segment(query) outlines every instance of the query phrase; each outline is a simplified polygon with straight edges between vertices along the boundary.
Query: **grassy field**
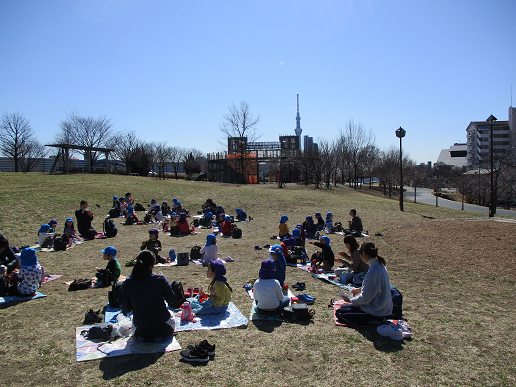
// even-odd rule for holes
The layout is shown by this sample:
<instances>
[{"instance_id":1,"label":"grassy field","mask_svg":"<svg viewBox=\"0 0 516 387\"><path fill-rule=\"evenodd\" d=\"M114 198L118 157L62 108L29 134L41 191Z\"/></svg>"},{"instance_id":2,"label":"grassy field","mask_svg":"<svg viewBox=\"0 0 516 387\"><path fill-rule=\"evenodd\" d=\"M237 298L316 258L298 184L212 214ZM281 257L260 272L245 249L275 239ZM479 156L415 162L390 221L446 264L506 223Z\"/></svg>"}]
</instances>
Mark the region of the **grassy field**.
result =
<instances>
[{"instance_id":1,"label":"grassy field","mask_svg":"<svg viewBox=\"0 0 516 387\"><path fill-rule=\"evenodd\" d=\"M148 204L152 198L171 201L175 197L194 215L208 196L233 216L237 207L245 209L255 220L241 224L243 239L218 239L220 256L232 256L236 262L227 264L227 277L233 288L233 301L245 316L249 315L251 301L241 286L248 280L257 277L261 260L268 257L266 250L256 251L253 246L271 242L270 235L277 234L280 215L287 214L291 228L309 214L333 212L334 220L346 222L350 208L356 208L369 234L382 233L382 237L371 237L386 260L392 284L398 287L404 296L404 314L414 329L414 340L399 342L378 335L375 329L351 329L334 325L329 300L337 296L337 287L312 278L307 272L287 267L287 283L306 282L308 294L316 297L314 322L307 325L283 323L250 323L247 329L179 333L176 338L183 347L206 338L217 345L217 356L204 367L180 362L179 352L148 355L136 355L79 363L75 361L75 327L82 325L85 312L91 308L100 309L107 304L107 289L98 289L70 292L62 282L93 275L95 266L105 266L100 250L108 245L116 246L120 263L135 257L151 226L119 226L119 235L114 239L90 241L65 252L40 252L37 257L48 273L63 275L62 279L45 284L39 290L49 297L17 304L8 304L0 309L0 384L18 386L137 386L141 385L212 386L238 386L271 385L275 386L363 385L430 386L434 385L511 386L516 384L515 278L516 274L516 223L510 218L483 219L479 214L405 202L405 212L399 212L398 201L345 188L318 189L291 184L281 190L275 185L251 185L245 186L110 175L80 175L60 176L0 173L0 232L7 236L12 245L34 244L39 226L53 218L59 221L58 231L62 231L64 219L74 215L81 199L87 199L95 215L94 226L99 230L111 204L111 197L130 191L137 202ZM188 286L206 286L208 282L203 267L191 265L184 267L161 268L169 280L181 280ZM204 245L207 231L183 238L160 237L164 251L187 252L194 245ZM331 235L331 245L336 253L344 248L341 235ZM130 268L123 267L122 274L130 275Z\"/></svg>"}]
</instances>

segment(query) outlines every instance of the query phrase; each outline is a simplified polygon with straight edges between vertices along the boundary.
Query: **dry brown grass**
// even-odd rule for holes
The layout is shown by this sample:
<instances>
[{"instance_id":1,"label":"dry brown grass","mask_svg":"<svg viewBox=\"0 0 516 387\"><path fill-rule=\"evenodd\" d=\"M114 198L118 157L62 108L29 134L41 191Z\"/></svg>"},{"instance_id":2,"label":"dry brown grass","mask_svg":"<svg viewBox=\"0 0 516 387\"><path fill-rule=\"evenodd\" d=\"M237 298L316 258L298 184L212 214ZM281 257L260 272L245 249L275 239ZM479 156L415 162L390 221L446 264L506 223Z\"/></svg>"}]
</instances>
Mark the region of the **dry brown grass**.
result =
<instances>
[{"instance_id":1,"label":"dry brown grass","mask_svg":"<svg viewBox=\"0 0 516 387\"><path fill-rule=\"evenodd\" d=\"M356 208L370 234L381 232L384 237L372 237L387 261L391 280L404 294L404 312L414 329L414 340L399 343L378 335L374 329L352 329L334 326L328 301L337 295L337 288L314 279L300 270L287 267L287 283L306 282L308 294L317 297L315 321L308 325L250 322L248 329L179 333L176 338L184 346L207 338L218 346L215 359L202 368L182 363L177 352L151 355L135 355L82 363L75 362L74 328L82 324L84 313L90 308L102 308L107 302L106 289L71 292L58 280L45 284L40 290L49 297L23 303L8 305L0 310L0 350L2 362L1 385L124 386L148 385L221 386L267 385L287 386L301 384L308 386L345 384L366 385L514 385L516 377L515 359L516 335L513 327L515 283L515 223L483 219L477 214L405 202L405 212L399 212L397 201L340 188L318 190L293 184L280 191L273 185L243 186L112 176L58 176L1 174L0 197L0 231L8 236L13 244L33 243L38 225L55 217L60 223L76 209L81 198L100 204L102 209L94 207L96 228L109 207L110 197L131 190L137 200L147 204L154 197L159 200L177 198L193 212L210 196L232 214L237 206L244 208L256 220L241 224L243 239L219 239L220 255L231 255L236 261L227 265L228 278L234 289L233 301L245 315L249 314L251 303L241 286L249 279L257 276L260 261L268 256L265 250L255 251L254 246L271 242L269 236L276 233L280 215L287 214L293 223L301 222L308 213L333 211L336 220L346 220L349 208ZM51 274L64 274L63 281L92 275L94 266L103 265L100 250L110 243L118 248L121 261L134 257L150 226L120 226L116 239L91 241L65 252L39 254L39 260ZM171 280L182 280L187 285L206 285L205 269L191 265L161 270ZM160 236L165 250L187 251L194 245L204 245L205 233L178 239ZM331 235L334 252L342 248L342 236ZM123 267L123 274L128 275L131 269Z\"/></svg>"}]
</instances>

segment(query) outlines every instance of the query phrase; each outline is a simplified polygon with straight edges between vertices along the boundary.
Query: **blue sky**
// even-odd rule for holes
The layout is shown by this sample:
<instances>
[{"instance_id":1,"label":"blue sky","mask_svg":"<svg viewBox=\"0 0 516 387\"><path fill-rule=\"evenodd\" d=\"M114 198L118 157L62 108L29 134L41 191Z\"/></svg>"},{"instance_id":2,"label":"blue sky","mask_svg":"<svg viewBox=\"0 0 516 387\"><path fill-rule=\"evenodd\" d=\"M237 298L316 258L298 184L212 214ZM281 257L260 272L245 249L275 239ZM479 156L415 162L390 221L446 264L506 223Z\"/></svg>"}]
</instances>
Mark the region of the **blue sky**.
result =
<instances>
[{"instance_id":1,"label":"blue sky","mask_svg":"<svg viewBox=\"0 0 516 387\"><path fill-rule=\"evenodd\" d=\"M261 141L277 141L278 135L295 133L296 94L300 94L300 111L303 134L332 140L350 119L373 131L378 146L383 149L400 144L394 132L400 125L408 132L403 142L404 150L416 162L436 161L440 151L456 142L464 142L469 121L484 120L492 113L500 120L507 120L512 86L516 102L516 1L447 0L425 1L345 0L203 1L77 0L73 1L1 0L0 7L0 113L19 111L30 120L39 140L45 143L51 142L61 122L72 109L83 115L110 117L116 129L122 131L134 130L140 138L150 141L166 141L170 145L197 148L206 153L222 150L223 136L219 129L229 105L246 100L255 115L260 115Z\"/></svg>"}]
</instances>

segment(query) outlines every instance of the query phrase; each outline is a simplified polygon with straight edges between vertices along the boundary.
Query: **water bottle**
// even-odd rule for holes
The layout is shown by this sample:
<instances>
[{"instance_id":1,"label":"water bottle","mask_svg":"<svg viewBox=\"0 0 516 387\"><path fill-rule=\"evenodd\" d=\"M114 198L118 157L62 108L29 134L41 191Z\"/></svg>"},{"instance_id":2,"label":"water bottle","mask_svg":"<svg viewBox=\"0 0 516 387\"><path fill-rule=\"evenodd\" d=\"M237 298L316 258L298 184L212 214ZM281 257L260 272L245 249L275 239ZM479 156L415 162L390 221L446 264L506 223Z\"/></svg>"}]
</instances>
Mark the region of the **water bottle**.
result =
<instances>
[{"instance_id":1,"label":"water bottle","mask_svg":"<svg viewBox=\"0 0 516 387\"><path fill-rule=\"evenodd\" d=\"M302 261L301 259L301 261L302 265L306 265L307 257L307 256L304 252L301 256Z\"/></svg>"},{"instance_id":2,"label":"water bottle","mask_svg":"<svg viewBox=\"0 0 516 387\"><path fill-rule=\"evenodd\" d=\"M176 260L176 254L174 249L171 249L169 252L169 257L172 263L173 262Z\"/></svg>"}]
</instances>

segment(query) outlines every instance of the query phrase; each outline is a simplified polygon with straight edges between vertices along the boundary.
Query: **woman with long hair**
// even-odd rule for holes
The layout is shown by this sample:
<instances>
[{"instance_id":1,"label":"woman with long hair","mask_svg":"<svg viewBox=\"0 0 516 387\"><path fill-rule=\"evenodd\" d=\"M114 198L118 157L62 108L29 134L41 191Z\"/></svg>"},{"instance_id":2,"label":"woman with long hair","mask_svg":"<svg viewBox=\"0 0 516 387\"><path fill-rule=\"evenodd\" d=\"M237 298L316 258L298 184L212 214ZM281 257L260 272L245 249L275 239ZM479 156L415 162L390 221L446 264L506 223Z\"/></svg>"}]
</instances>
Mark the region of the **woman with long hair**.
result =
<instances>
[{"instance_id":1,"label":"woman with long hair","mask_svg":"<svg viewBox=\"0 0 516 387\"><path fill-rule=\"evenodd\" d=\"M122 311L125 315L132 311L133 313L133 323L136 328L135 335L146 338L152 338L167 337L172 335L174 330L172 325L173 317L167 308L165 301L171 306L176 300L176 297L169 282L165 276L161 274L155 274L152 272L156 259L155 254L151 251L147 250L143 250L138 255L130 277L126 279L122 287Z\"/></svg>"}]
</instances>

